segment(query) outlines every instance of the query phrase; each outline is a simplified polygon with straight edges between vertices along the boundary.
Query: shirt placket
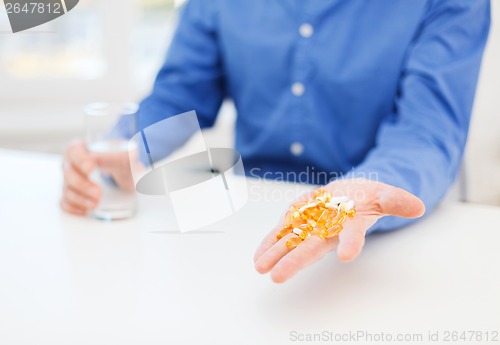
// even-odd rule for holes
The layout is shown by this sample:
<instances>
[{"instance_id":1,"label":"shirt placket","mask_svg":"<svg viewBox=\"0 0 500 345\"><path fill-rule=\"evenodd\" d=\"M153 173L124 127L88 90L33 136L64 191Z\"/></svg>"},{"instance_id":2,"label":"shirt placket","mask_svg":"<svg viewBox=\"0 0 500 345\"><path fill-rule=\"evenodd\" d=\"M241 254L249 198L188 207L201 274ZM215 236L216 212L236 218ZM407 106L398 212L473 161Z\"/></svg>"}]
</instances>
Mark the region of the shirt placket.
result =
<instances>
[{"instance_id":1,"label":"shirt placket","mask_svg":"<svg viewBox=\"0 0 500 345\"><path fill-rule=\"evenodd\" d=\"M291 106L291 118L293 130L290 135L290 154L298 159L307 151L307 134L304 130L305 117L308 115L310 100L309 89L311 85L311 72L312 68L311 51L315 30L313 16L307 13L306 5L301 7L303 7L297 21L296 30L296 46L293 65L291 72L291 83L290 88Z\"/></svg>"}]
</instances>

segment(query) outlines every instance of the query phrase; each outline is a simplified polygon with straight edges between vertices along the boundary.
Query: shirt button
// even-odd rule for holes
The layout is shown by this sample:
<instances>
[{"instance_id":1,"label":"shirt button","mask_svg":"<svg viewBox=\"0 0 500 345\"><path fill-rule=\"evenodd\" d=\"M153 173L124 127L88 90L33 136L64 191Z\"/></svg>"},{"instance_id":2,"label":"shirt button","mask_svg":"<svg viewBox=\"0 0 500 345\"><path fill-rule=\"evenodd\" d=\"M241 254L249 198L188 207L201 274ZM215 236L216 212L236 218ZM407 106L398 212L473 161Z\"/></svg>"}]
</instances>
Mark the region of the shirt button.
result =
<instances>
[{"instance_id":1,"label":"shirt button","mask_svg":"<svg viewBox=\"0 0 500 345\"><path fill-rule=\"evenodd\" d=\"M307 38L311 37L314 33L314 29L312 25L308 23L303 23L299 28L299 32L302 37Z\"/></svg>"},{"instance_id":2,"label":"shirt button","mask_svg":"<svg viewBox=\"0 0 500 345\"><path fill-rule=\"evenodd\" d=\"M298 97L303 95L305 91L305 88L303 84L299 82L295 82L297 83L293 83L291 89L292 94Z\"/></svg>"},{"instance_id":3,"label":"shirt button","mask_svg":"<svg viewBox=\"0 0 500 345\"><path fill-rule=\"evenodd\" d=\"M290 152L295 156L300 156L304 151L304 147L302 143L298 142L293 142L290 147Z\"/></svg>"}]
</instances>

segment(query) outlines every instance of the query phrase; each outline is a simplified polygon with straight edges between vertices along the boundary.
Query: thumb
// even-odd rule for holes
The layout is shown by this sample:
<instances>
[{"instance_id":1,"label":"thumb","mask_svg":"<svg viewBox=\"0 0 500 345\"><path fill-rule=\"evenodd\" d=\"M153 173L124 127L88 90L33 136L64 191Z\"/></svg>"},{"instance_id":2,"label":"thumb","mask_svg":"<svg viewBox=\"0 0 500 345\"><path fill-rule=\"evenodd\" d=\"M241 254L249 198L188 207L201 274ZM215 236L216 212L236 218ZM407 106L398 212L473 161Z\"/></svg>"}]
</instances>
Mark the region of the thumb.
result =
<instances>
[{"instance_id":1,"label":"thumb","mask_svg":"<svg viewBox=\"0 0 500 345\"><path fill-rule=\"evenodd\" d=\"M408 218L417 218L422 216L425 212L425 204L416 196L400 188L387 185L384 185L384 187L381 191L379 197L379 203L381 211L385 215L391 215Z\"/></svg>"}]
</instances>

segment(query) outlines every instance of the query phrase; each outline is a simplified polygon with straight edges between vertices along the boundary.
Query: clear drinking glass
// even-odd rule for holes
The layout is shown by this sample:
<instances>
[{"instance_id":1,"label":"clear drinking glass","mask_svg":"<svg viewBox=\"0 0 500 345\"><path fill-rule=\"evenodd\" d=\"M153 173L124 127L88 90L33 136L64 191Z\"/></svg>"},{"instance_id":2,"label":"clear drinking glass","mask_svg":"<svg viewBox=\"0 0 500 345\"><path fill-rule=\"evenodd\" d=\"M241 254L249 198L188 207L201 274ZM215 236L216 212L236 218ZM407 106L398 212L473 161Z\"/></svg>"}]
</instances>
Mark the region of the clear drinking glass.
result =
<instances>
[{"instance_id":1,"label":"clear drinking glass","mask_svg":"<svg viewBox=\"0 0 500 345\"><path fill-rule=\"evenodd\" d=\"M101 199L97 207L92 213L95 218L103 220L113 220L129 218L135 214L137 207L137 198L133 183L125 188L120 188L111 175L110 171L119 171L125 174L130 173L130 157L137 156L129 152L138 149L127 139L135 134L135 117L139 106L134 103L111 103L101 102L87 105L84 110L86 123L86 146L96 164L96 169L90 174L90 179L102 188L102 194Z\"/></svg>"}]
</instances>

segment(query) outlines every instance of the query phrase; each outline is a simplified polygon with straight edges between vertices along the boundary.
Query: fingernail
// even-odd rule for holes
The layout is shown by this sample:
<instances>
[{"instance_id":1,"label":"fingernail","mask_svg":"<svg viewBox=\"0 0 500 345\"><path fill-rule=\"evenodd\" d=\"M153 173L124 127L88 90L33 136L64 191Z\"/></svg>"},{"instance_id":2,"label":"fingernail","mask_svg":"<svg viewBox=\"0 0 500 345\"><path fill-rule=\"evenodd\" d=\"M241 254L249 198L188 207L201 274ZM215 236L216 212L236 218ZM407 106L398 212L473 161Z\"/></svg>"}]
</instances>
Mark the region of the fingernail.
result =
<instances>
[{"instance_id":1,"label":"fingernail","mask_svg":"<svg viewBox=\"0 0 500 345\"><path fill-rule=\"evenodd\" d=\"M88 200L85 200L85 204L88 208L92 208L94 206L94 202L90 200L86 199Z\"/></svg>"}]
</instances>

